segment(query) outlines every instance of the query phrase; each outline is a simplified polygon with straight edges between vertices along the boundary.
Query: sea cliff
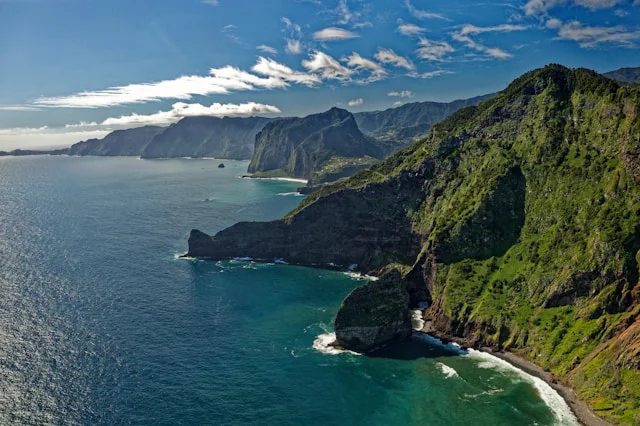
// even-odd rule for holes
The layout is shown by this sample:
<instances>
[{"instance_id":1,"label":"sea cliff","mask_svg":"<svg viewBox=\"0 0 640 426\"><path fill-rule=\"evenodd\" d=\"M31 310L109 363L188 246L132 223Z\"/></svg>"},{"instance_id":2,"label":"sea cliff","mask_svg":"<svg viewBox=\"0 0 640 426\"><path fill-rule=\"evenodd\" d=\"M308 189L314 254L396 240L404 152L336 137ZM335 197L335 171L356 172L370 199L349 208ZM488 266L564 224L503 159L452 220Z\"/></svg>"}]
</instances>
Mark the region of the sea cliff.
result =
<instances>
[{"instance_id":1,"label":"sea cliff","mask_svg":"<svg viewBox=\"0 0 640 426\"><path fill-rule=\"evenodd\" d=\"M411 305L423 300L431 303L425 315L437 335L454 338L469 346L513 351L554 373L560 381L570 386L602 416L615 423L637 424L640 401L640 289L639 276L640 250L640 89L614 82L591 71L553 65L523 75L495 97L475 107L466 108L435 126L427 136L376 166L312 193L298 208L281 220L264 223L240 223L211 237L194 230L189 241L189 256L216 259L246 256L258 258L281 258L288 262L308 265L339 264L382 275L391 269L399 270ZM355 293L338 314L338 318L371 304L370 292ZM378 292L380 306L403 299L401 292ZM390 341L402 334L403 320L394 331L379 333ZM360 349L352 337L343 341L347 348ZM337 335L353 326L337 322ZM378 326L374 315L370 326ZM364 331L366 324L356 324Z\"/></svg>"}]
</instances>

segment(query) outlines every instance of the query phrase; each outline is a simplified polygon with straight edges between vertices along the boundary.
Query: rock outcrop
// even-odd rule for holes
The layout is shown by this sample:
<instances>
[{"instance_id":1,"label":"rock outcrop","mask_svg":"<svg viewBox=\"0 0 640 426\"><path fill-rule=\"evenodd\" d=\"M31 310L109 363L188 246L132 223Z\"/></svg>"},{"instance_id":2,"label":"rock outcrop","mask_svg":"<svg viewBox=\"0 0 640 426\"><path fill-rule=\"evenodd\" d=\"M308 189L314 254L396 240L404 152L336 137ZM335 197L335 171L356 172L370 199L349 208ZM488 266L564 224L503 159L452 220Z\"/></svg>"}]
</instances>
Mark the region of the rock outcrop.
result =
<instances>
[{"instance_id":1,"label":"rock outcrop","mask_svg":"<svg viewBox=\"0 0 640 426\"><path fill-rule=\"evenodd\" d=\"M352 114L344 109L333 108L326 112L301 118L287 118L270 123L256 136L255 151L248 169L250 173L272 174L277 173L292 177L311 179L325 167L335 166L337 172L344 167L361 165L366 167L375 163L375 159L383 158L387 153L375 139L366 136L360 131ZM354 162L355 158L361 161Z\"/></svg>"},{"instance_id":2,"label":"rock outcrop","mask_svg":"<svg viewBox=\"0 0 640 426\"><path fill-rule=\"evenodd\" d=\"M620 84L585 69L572 70L554 65L522 75L504 91L476 107L465 108L433 127L426 137L377 165L346 179L323 187L308 196L298 208L281 220L265 223L240 223L211 237L194 230L190 240L189 255L217 259L234 257L281 258L297 264L353 264L362 272L386 270L392 265L402 271L410 303L423 299L431 302L427 315L436 333L469 345L512 350L551 371L612 422L637 424L637 403L640 398L640 371L633 359L640 344L637 322L640 317L640 188L637 155L640 145L640 88ZM372 338L371 330L343 327L351 334L341 340L345 347L363 350L383 344L386 338ZM378 335L392 339L403 334L401 325ZM380 307L400 299L379 293ZM376 291L354 292L354 300L365 300Z\"/></svg>"},{"instance_id":3,"label":"rock outcrop","mask_svg":"<svg viewBox=\"0 0 640 426\"><path fill-rule=\"evenodd\" d=\"M410 299L407 284L398 270L392 270L382 275L379 280L369 282L353 290L345 299L337 314L334 326L337 342L342 347L362 353L373 351L392 342L402 340L411 335L412 330L409 306Z\"/></svg>"}]
</instances>

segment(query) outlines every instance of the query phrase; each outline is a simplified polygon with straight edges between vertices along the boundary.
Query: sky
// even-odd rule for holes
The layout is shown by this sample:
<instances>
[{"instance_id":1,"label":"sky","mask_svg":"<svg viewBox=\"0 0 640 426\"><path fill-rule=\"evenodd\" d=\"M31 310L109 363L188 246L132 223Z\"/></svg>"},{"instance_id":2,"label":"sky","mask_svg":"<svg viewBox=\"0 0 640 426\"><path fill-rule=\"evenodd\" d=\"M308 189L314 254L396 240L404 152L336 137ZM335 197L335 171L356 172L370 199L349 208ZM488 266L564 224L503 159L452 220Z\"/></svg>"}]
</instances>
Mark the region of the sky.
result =
<instances>
[{"instance_id":1,"label":"sky","mask_svg":"<svg viewBox=\"0 0 640 426\"><path fill-rule=\"evenodd\" d=\"M361 0L0 0L0 150L68 145L91 137L102 137L112 130L147 125L168 125L188 116L303 116L338 106L354 112L378 110L418 101L446 102L502 90L509 82L528 71L554 62L604 72L627 66L640 66L640 0L523 0L517 1Z\"/></svg>"}]
</instances>

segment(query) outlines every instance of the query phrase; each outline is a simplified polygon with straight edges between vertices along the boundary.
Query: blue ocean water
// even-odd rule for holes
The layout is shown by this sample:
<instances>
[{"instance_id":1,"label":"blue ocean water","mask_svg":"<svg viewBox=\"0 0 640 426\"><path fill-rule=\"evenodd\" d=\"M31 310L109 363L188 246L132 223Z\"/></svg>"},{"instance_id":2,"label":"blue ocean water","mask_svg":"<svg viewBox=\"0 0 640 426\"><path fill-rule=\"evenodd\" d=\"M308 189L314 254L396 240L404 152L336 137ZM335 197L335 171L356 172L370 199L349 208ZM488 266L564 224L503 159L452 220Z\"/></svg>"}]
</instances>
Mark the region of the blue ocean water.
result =
<instances>
[{"instance_id":1,"label":"blue ocean water","mask_svg":"<svg viewBox=\"0 0 640 426\"><path fill-rule=\"evenodd\" d=\"M248 261L208 262L176 259L184 251L191 227L213 233L238 221L275 219L295 207L302 198L295 195L296 183L239 179L248 162L225 161L227 168L219 169L215 160L171 160L147 161L131 158L25 157L0 159L0 424L134 424L415 425L531 425L572 424L574 420L563 401L546 386L491 356L475 352L463 355L419 336L374 358L321 350L339 303L360 281L342 273L277 264L259 264Z\"/></svg>"}]
</instances>

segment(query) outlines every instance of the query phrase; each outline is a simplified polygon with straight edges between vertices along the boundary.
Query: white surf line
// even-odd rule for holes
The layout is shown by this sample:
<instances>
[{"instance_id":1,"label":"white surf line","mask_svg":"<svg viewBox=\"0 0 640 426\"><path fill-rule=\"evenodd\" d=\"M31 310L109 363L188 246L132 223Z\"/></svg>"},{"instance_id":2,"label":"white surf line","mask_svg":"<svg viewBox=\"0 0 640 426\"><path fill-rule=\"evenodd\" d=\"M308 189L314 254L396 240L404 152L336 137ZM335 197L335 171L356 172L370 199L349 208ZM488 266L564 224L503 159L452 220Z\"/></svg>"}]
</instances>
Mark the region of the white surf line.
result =
<instances>
[{"instance_id":1,"label":"white surf line","mask_svg":"<svg viewBox=\"0 0 640 426\"><path fill-rule=\"evenodd\" d=\"M304 179L297 178L279 177L258 177L246 176L242 176L239 178L245 179L266 180L277 181L281 181L294 182L306 184L308 183L308 180Z\"/></svg>"},{"instance_id":2,"label":"white surf line","mask_svg":"<svg viewBox=\"0 0 640 426\"><path fill-rule=\"evenodd\" d=\"M472 349L464 349L455 343L451 342L446 344L439 339L428 334L420 332L414 332L413 337L423 340L433 345L439 346L458 354L479 361L476 365L480 368L496 369L505 372L515 374L521 379L530 384L535 388L539 396L549 408L557 419L558 425L573 426L580 426L579 422L565 399L546 382L542 379L532 375L504 360L488 353Z\"/></svg>"}]
</instances>

